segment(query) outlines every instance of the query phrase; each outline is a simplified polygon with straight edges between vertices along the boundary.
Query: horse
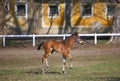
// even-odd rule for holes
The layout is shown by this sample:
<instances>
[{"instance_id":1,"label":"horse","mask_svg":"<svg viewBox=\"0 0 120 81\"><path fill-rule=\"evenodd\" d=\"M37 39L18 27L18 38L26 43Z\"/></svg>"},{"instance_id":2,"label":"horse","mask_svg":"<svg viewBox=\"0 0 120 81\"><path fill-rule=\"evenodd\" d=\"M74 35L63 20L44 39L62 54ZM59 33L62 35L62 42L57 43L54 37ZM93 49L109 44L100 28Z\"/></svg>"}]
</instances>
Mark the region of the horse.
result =
<instances>
[{"instance_id":1,"label":"horse","mask_svg":"<svg viewBox=\"0 0 120 81\"><path fill-rule=\"evenodd\" d=\"M69 53L72 46L74 42L78 42L78 43L82 44L83 42L80 37L78 33L78 32L73 33L71 36L68 37L64 40L54 40L50 39L45 41L40 44L39 45L37 49L38 50L40 50L42 46L44 49L44 51L45 53L42 58L42 71L40 72L44 73L44 60L46 64L46 67L47 71L49 67L48 60L47 59L49 55L53 54L54 51L59 52L61 53L63 57L63 62L62 71L65 75L66 74L65 67L66 63L66 59L69 58L70 62L70 70L71 70L73 66L72 57Z\"/></svg>"}]
</instances>

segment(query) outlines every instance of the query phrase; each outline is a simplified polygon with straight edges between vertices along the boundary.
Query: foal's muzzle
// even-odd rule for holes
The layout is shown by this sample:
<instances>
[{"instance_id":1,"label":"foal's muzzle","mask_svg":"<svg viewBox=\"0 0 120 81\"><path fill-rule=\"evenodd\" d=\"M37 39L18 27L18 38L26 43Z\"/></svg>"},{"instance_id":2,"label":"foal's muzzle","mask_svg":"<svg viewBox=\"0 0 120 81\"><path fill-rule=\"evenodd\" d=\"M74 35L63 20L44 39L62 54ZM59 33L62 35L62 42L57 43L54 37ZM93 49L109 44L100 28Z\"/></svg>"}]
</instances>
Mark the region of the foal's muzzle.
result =
<instances>
[{"instance_id":1,"label":"foal's muzzle","mask_svg":"<svg viewBox=\"0 0 120 81\"><path fill-rule=\"evenodd\" d=\"M80 39L79 43L82 44L85 42L81 40Z\"/></svg>"},{"instance_id":2,"label":"foal's muzzle","mask_svg":"<svg viewBox=\"0 0 120 81\"><path fill-rule=\"evenodd\" d=\"M80 39L76 39L75 41L80 44L83 44L85 42L83 41L79 38Z\"/></svg>"}]
</instances>

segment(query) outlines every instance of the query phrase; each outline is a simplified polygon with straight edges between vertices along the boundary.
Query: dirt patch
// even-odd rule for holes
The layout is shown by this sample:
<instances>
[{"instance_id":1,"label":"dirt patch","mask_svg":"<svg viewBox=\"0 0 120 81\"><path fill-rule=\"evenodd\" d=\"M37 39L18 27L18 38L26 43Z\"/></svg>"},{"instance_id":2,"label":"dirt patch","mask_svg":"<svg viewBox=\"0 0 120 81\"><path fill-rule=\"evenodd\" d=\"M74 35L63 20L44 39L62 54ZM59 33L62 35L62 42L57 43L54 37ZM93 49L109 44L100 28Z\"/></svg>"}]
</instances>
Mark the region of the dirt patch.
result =
<instances>
[{"instance_id":1,"label":"dirt patch","mask_svg":"<svg viewBox=\"0 0 120 81\"><path fill-rule=\"evenodd\" d=\"M41 58L41 55L45 54L44 53L43 49L39 51L37 50L37 46L35 47L20 47L14 48L16 47L10 47L0 48L0 58L22 58L26 59L33 58ZM82 45L74 44L71 49L70 53L73 55L76 54L82 54L80 55L88 54L92 54L90 55L95 54L120 54L120 45Z\"/></svg>"}]
</instances>

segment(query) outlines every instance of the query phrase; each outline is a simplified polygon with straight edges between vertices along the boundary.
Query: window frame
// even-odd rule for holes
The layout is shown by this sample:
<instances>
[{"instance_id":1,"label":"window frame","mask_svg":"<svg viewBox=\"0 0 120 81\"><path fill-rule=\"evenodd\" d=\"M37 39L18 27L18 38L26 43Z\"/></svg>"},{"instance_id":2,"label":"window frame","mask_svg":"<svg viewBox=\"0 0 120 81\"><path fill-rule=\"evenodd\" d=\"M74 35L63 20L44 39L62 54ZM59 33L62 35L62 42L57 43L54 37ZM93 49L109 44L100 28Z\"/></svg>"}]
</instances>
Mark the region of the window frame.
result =
<instances>
[{"instance_id":1,"label":"window frame","mask_svg":"<svg viewBox=\"0 0 120 81\"><path fill-rule=\"evenodd\" d=\"M48 17L51 18L58 18L60 15L60 6L58 5L48 5ZM52 16L51 14L50 16L50 6L57 6L58 10L58 13Z\"/></svg>"},{"instance_id":2,"label":"window frame","mask_svg":"<svg viewBox=\"0 0 120 81\"><path fill-rule=\"evenodd\" d=\"M115 5L107 4L106 5L106 16L111 17L114 15L115 7ZM107 8L109 7L108 6L114 6L113 13L112 14L110 13L109 15L109 12L112 12L107 10L111 10Z\"/></svg>"},{"instance_id":3,"label":"window frame","mask_svg":"<svg viewBox=\"0 0 120 81\"><path fill-rule=\"evenodd\" d=\"M25 5L21 4L20 5L16 5L17 9L16 14L19 16L25 16L26 12Z\"/></svg>"},{"instance_id":4,"label":"window frame","mask_svg":"<svg viewBox=\"0 0 120 81\"><path fill-rule=\"evenodd\" d=\"M27 2L16 2L15 7L15 12L16 16L21 17L26 17L27 19ZM25 9L23 14L19 14L18 9L19 4L20 5L24 5L25 8L23 9Z\"/></svg>"},{"instance_id":5,"label":"window frame","mask_svg":"<svg viewBox=\"0 0 120 81\"><path fill-rule=\"evenodd\" d=\"M93 4L91 3L81 3L81 7L80 10L81 8L80 12L82 17L92 17L93 15ZM90 15L83 15L83 8L84 10L83 5L87 5L85 4L90 4L91 6L91 11Z\"/></svg>"}]
</instances>

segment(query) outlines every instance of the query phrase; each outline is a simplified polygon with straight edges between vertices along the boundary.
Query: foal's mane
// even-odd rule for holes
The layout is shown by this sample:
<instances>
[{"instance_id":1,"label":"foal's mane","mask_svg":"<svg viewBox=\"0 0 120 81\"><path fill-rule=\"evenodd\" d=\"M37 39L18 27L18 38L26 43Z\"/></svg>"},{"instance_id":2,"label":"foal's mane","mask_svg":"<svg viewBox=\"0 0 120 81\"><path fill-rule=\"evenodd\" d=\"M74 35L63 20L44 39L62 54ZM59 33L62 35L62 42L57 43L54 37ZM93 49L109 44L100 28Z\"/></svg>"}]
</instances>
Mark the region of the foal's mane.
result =
<instances>
[{"instance_id":1,"label":"foal's mane","mask_svg":"<svg viewBox=\"0 0 120 81\"><path fill-rule=\"evenodd\" d=\"M63 39L63 44L67 46L68 47L72 45L74 41L74 36L72 35L68 37L64 40Z\"/></svg>"}]
</instances>

